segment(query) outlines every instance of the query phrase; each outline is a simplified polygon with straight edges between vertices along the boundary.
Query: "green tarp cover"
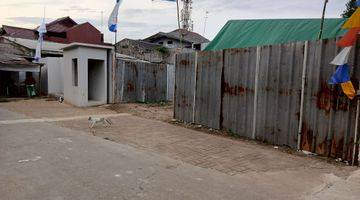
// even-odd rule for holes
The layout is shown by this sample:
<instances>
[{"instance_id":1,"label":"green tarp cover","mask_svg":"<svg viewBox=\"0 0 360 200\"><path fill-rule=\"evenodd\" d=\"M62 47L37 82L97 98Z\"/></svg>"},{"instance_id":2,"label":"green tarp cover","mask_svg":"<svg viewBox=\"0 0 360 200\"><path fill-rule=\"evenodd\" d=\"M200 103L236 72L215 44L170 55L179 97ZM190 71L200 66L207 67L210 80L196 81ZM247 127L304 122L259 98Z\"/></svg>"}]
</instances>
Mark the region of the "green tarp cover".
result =
<instances>
[{"instance_id":1,"label":"green tarp cover","mask_svg":"<svg viewBox=\"0 0 360 200\"><path fill-rule=\"evenodd\" d=\"M312 40L317 40L319 33L321 21L320 19L267 19L265 20L230 20L222 29L210 44L206 47L205 51L218 50L234 48L242 48L269 45L273 45L294 42ZM323 35L322 39L334 38L345 34L346 30L341 29L342 25L345 23L346 19L325 19L324 26Z\"/></svg>"}]
</instances>

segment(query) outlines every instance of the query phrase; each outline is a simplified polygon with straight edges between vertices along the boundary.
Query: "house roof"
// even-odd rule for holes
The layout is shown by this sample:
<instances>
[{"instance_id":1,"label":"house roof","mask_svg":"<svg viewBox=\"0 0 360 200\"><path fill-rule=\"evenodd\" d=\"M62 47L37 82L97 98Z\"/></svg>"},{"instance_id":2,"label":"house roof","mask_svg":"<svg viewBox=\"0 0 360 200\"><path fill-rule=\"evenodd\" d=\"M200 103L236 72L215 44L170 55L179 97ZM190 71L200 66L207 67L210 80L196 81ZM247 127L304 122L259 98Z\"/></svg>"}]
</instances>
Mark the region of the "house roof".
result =
<instances>
[{"instance_id":1,"label":"house roof","mask_svg":"<svg viewBox=\"0 0 360 200\"><path fill-rule=\"evenodd\" d=\"M2 35L10 37L28 39L36 40L38 38L37 27L35 29L31 29L16 27L6 25L2 25ZM66 17L60 18L47 24L46 25L47 31L50 32L62 33L65 32L73 27L79 25L73 20L68 16Z\"/></svg>"},{"instance_id":2,"label":"house roof","mask_svg":"<svg viewBox=\"0 0 360 200\"><path fill-rule=\"evenodd\" d=\"M106 50L111 50L115 48L111 45L112 46L106 45L91 44L85 43L80 43L76 42L74 43L68 44L63 47L62 50L64 50L80 47L94 48Z\"/></svg>"},{"instance_id":3,"label":"house roof","mask_svg":"<svg viewBox=\"0 0 360 200\"><path fill-rule=\"evenodd\" d=\"M124 39L117 43L118 44L120 44L126 41L127 42L132 43L130 44L135 44L141 47L153 49L155 48L162 47L162 45L157 44L148 42L143 40L135 40L127 38Z\"/></svg>"},{"instance_id":4,"label":"house roof","mask_svg":"<svg viewBox=\"0 0 360 200\"><path fill-rule=\"evenodd\" d=\"M234 20L228 21L226 25L221 30L210 44L204 50L218 50L236 48L242 48L269 45L283 44L285 43L302 41L313 40L317 40L319 33L321 19L262 19L258 20ZM346 31L341 28L346 19L326 19L324 23L323 39L328 39L342 36Z\"/></svg>"},{"instance_id":5,"label":"house roof","mask_svg":"<svg viewBox=\"0 0 360 200\"><path fill-rule=\"evenodd\" d=\"M151 42L160 38L165 37L177 40L181 40L181 39L186 42L198 44L200 43L204 43L209 42L209 40L197 33L185 30L186 29L177 29L173 31L168 33L160 32L145 39L142 41ZM183 38L180 37L183 36Z\"/></svg>"},{"instance_id":6,"label":"house roof","mask_svg":"<svg viewBox=\"0 0 360 200\"><path fill-rule=\"evenodd\" d=\"M57 43L53 42L43 41L42 51L45 53L52 54L57 54L61 55L63 51L61 50L68 44ZM17 44L25 47L32 50L36 50L36 45L37 47L38 41L37 40L33 40L20 38L4 37L5 38Z\"/></svg>"},{"instance_id":7,"label":"house roof","mask_svg":"<svg viewBox=\"0 0 360 200\"><path fill-rule=\"evenodd\" d=\"M24 28L16 27L5 25L2 26L2 31L4 35L11 37L19 38L32 39L37 39L37 32L32 29L28 29Z\"/></svg>"},{"instance_id":8,"label":"house roof","mask_svg":"<svg viewBox=\"0 0 360 200\"><path fill-rule=\"evenodd\" d=\"M4 53L6 54L0 54L0 70L3 71L15 71L34 72L39 72L41 64L31 62L22 56L14 54L8 54Z\"/></svg>"},{"instance_id":9,"label":"house roof","mask_svg":"<svg viewBox=\"0 0 360 200\"><path fill-rule=\"evenodd\" d=\"M65 32L71 28L79 24L75 22L75 21L68 16L66 17L65 17L57 19L54 21L47 24L46 25L47 31L52 32L60 33Z\"/></svg>"}]
</instances>

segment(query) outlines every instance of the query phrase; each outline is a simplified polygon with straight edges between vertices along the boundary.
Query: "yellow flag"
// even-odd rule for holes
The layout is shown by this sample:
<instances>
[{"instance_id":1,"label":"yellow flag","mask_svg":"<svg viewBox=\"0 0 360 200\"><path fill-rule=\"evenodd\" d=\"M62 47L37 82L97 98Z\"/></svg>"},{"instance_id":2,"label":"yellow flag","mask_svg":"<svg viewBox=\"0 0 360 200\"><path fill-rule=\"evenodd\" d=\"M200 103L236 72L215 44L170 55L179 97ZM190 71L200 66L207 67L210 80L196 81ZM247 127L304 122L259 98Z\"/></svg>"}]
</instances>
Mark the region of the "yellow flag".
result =
<instances>
[{"instance_id":1,"label":"yellow flag","mask_svg":"<svg viewBox=\"0 0 360 200\"><path fill-rule=\"evenodd\" d=\"M360 7L358 7L355 12L347 21L343 26L342 28L344 29L359 28L360 28Z\"/></svg>"},{"instance_id":2,"label":"yellow flag","mask_svg":"<svg viewBox=\"0 0 360 200\"><path fill-rule=\"evenodd\" d=\"M341 83L341 86L344 93L348 96L348 98L352 100L356 96L356 92L353 85L351 81L347 81L349 82Z\"/></svg>"}]
</instances>

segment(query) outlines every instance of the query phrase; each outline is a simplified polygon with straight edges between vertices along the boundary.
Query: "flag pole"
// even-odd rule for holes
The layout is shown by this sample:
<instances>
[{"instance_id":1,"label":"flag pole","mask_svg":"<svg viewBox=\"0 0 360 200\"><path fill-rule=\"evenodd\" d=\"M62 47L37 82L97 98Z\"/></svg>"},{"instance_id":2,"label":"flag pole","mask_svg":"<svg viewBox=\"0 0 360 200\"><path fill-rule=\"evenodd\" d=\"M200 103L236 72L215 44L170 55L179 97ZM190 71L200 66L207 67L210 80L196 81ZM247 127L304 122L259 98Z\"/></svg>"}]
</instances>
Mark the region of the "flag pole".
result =
<instances>
[{"instance_id":1,"label":"flag pole","mask_svg":"<svg viewBox=\"0 0 360 200\"><path fill-rule=\"evenodd\" d=\"M177 11L178 25L180 36L180 45L182 51L183 48L183 37L184 37L181 26L180 21L180 11L179 4L179 0L176 0L177 6Z\"/></svg>"},{"instance_id":2,"label":"flag pole","mask_svg":"<svg viewBox=\"0 0 360 200\"><path fill-rule=\"evenodd\" d=\"M324 4L322 14L320 29L318 37L318 41L319 40L322 38L324 25L325 17L326 10L328 2L328 0L324 0Z\"/></svg>"},{"instance_id":3,"label":"flag pole","mask_svg":"<svg viewBox=\"0 0 360 200\"><path fill-rule=\"evenodd\" d=\"M179 30L181 28L180 23L180 15L179 11L180 13L179 8L179 0L176 0L177 6L177 14L178 26Z\"/></svg>"}]
</instances>

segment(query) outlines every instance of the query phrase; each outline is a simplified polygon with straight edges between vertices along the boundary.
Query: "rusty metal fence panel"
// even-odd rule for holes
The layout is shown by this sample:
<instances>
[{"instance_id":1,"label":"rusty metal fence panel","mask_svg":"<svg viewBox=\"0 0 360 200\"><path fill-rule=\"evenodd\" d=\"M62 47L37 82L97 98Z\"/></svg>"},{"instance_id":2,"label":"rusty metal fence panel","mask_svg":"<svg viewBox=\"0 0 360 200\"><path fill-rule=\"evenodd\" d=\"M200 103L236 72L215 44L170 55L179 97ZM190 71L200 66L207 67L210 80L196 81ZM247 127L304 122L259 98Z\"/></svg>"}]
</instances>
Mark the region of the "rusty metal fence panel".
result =
<instances>
[{"instance_id":1,"label":"rusty metal fence panel","mask_svg":"<svg viewBox=\"0 0 360 200\"><path fill-rule=\"evenodd\" d=\"M196 65L195 60L196 62L196 53L188 53L184 54L178 54L176 57L175 80L174 108L174 114L175 118L185 122L193 122L194 120L195 89L196 85Z\"/></svg>"},{"instance_id":2,"label":"rusty metal fence panel","mask_svg":"<svg viewBox=\"0 0 360 200\"><path fill-rule=\"evenodd\" d=\"M261 47L260 55L258 97L257 105L256 122L255 130L256 134L256 139L273 144L290 146L296 149L297 143L297 136L300 106L301 82L303 59L304 43L291 43L293 44L278 45Z\"/></svg>"},{"instance_id":3,"label":"rusty metal fence panel","mask_svg":"<svg viewBox=\"0 0 360 200\"><path fill-rule=\"evenodd\" d=\"M256 55L257 51L256 48L250 48L246 49L237 49L225 50L224 57L224 67L222 101L222 128L244 137L251 137L253 125L254 105L255 75Z\"/></svg>"},{"instance_id":4,"label":"rusty metal fence panel","mask_svg":"<svg viewBox=\"0 0 360 200\"><path fill-rule=\"evenodd\" d=\"M339 86L329 86L328 81L337 67L329 64L340 50L336 45L336 39L318 41L302 42L254 48L228 50L212 52L200 52L196 59L184 54L178 55L176 66L175 118L185 121L192 122L192 111L194 115L194 122L216 129L225 129L241 136L255 139L276 145L285 145L293 148L297 147L299 129L301 129L300 148L320 155L351 160L353 153L355 122L356 102L348 100ZM353 82L357 85L360 79L359 45L351 55L349 64L352 66L353 72L352 76ZM302 79L304 68L306 73L304 96L303 120L300 127L300 115ZM189 81L186 77L192 77L195 72L197 77ZM195 93L187 93L184 91L192 91L195 86ZM183 114L186 109L186 118ZM358 154L358 148L354 153Z\"/></svg>"},{"instance_id":5,"label":"rusty metal fence panel","mask_svg":"<svg viewBox=\"0 0 360 200\"><path fill-rule=\"evenodd\" d=\"M327 82L337 67L329 64L340 50L336 45L336 40L325 40L310 42L309 47L307 70L307 78L305 108L305 112L301 141L301 145L304 150L310 151L322 155L337 158L350 159L352 155L352 149L354 133L355 115L356 106L344 95L339 86L330 86ZM355 63L353 54L350 59L350 63L353 67ZM358 80L359 77L352 77Z\"/></svg>"},{"instance_id":6,"label":"rusty metal fence panel","mask_svg":"<svg viewBox=\"0 0 360 200\"><path fill-rule=\"evenodd\" d=\"M117 66L115 70L115 102L152 102L167 101L167 69L166 65L162 64L157 64L142 62L130 61L118 60Z\"/></svg>"},{"instance_id":7,"label":"rusty metal fence panel","mask_svg":"<svg viewBox=\"0 0 360 200\"><path fill-rule=\"evenodd\" d=\"M222 93L221 95L222 82L223 60L223 51L219 51L213 52L202 52L198 53L197 65L196 74L196 83L195 106L195 123L202 124L216 129L220 129L221 107L221 101Z\"/></svg>"}]
</instances>

